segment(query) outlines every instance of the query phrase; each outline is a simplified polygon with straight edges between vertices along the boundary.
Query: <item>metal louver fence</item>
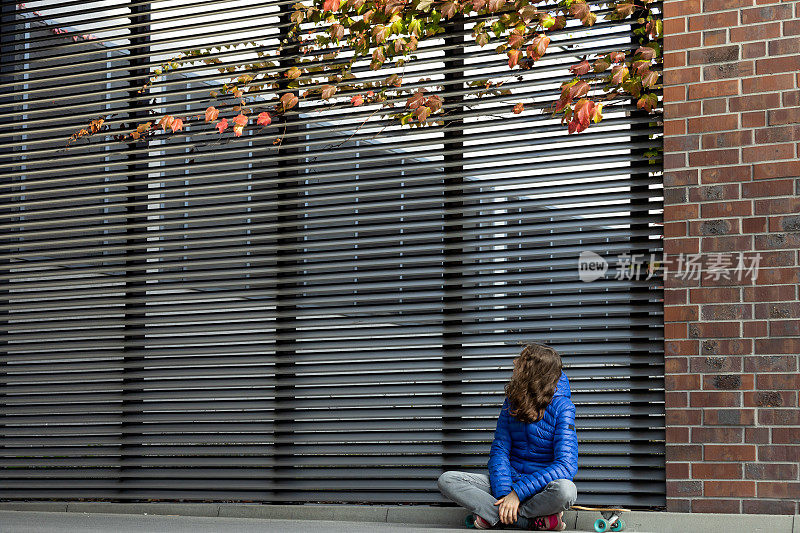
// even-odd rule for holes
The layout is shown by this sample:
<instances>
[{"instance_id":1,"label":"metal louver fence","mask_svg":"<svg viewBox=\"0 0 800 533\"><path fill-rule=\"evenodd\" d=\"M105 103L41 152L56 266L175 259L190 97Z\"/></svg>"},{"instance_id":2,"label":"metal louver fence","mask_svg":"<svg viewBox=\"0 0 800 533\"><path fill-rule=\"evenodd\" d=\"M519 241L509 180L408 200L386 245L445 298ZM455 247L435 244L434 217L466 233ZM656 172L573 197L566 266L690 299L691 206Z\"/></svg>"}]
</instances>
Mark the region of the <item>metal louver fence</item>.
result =
<instances>
[{"instance_id":1,"label":"metal louver fence","mask_svg":"<svg viewBox=\"0 0 800 533\"><path fill-rule=\"evenodd\" d=\"M171 72L153 96L136 92L159 64L179 50L255 39L262 50L275 50L293 1L106 1L2 2L0 241L0 499L247 500L270 502L443 502L434 481L444 469L483 470L507 378L521 342L545 342L562 351L578 414L580 502L648 506L664 504L663 325L661 278L615 279L618 255L661 253L661 174L644 153L660 144L661 127L629 105L581 135L571 135L547 114L509 112L519 97L548 103L569 75L565 68L585 54L632 45L631 26L599 19L595 27L554 31L549 55L505 85L512 93L476 99L474 80L508 75L503 57L470 44L470 21L450 26L442 39L426 45L404 74L438 81L451 119L446 125L404 130L374 118L358 129L373 110L344 105L325 113L307 103L265 133L224 139L208 125L145 144L123 144L101 135L63 150L68 135L103 113L124 113L111 127L130 129L148 116L147 109L186 115L202 113L219 74L205 65ZM577 259L588 250L610 259L609 275L590 283L578 279ZM251 61L242 50L218 49L222 67ZM274 135L285 128L284 143L273 145Z\"/></svg>"}]
</instances>

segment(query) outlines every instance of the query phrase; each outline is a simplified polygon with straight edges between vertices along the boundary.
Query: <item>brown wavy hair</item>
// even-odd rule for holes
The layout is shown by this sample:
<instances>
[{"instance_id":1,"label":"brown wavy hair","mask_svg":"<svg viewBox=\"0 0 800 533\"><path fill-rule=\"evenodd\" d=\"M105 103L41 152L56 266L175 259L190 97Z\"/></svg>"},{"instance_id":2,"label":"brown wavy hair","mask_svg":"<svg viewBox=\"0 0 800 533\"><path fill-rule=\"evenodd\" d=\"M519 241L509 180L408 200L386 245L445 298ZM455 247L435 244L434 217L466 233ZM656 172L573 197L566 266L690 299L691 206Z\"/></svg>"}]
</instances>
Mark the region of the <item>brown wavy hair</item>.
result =
<instances>
[{"instance_id":1,"label":"brown wavy hair","mask_svg":"<svg viewBox=\"0 0 800 533\"><path fill-rule=\"evenodd\" d=\"M514 368L512 377L505 387L505 393L509 401L509 413L519 420L526 423L534 422L541 419L545 409L553 398L562 369L562 361L559 353L549 346L538 344L528 344L523 347L520 355L514 359Z\"/></svg>"}]
</instances>

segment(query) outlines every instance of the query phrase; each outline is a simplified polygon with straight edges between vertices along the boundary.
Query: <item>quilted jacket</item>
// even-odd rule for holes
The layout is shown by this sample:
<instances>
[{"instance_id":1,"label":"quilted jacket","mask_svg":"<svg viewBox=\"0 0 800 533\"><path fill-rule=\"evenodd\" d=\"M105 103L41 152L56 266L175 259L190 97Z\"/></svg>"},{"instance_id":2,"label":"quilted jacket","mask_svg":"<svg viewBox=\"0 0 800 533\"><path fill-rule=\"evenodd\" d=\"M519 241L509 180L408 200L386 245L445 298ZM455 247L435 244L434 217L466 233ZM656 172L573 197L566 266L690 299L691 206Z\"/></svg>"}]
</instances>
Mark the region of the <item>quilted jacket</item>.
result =
<instances>
[{"instance_id":1,"label":"quilted jacket","mask_svg":"<svg viewBox=\"0 0 800 533\"><path fill-rule=\"evenodd\" d=\"M578 448L575 427L575 407L571 399L571 394L567 376L562 372L553 398L539 421L525 424L510 415L508 397L504 402L497 423L488 463L491 488L494 497L500 498L514 490L521 502L539 492L551 481L558 479L572 480L577 471Z\"/></svg>"}]
</instances>

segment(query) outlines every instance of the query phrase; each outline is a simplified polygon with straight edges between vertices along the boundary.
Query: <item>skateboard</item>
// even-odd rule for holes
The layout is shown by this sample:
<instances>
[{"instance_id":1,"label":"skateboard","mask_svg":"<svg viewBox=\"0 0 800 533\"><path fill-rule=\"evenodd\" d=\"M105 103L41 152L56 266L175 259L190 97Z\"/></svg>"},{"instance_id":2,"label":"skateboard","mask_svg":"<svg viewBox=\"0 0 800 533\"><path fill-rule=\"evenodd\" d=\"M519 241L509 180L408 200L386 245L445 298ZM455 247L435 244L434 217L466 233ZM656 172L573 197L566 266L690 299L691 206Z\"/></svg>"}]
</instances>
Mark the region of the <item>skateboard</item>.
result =
<instances>
[{"instance_id":1,"label":"skateboard","mask_svg":"<svg viewBox=\"0 0 800 533\"><path fill-rule=\"evenodd\" d=\"M598 519L594 522L594 528L597 533L604 533L608 531L617 532L625 530L625 521L619 516L623 512L629 512L629 509L622 508L596 507L572 506L572 509L588 511L599 511L602 517Z\"/></svg>"}]
</instances>

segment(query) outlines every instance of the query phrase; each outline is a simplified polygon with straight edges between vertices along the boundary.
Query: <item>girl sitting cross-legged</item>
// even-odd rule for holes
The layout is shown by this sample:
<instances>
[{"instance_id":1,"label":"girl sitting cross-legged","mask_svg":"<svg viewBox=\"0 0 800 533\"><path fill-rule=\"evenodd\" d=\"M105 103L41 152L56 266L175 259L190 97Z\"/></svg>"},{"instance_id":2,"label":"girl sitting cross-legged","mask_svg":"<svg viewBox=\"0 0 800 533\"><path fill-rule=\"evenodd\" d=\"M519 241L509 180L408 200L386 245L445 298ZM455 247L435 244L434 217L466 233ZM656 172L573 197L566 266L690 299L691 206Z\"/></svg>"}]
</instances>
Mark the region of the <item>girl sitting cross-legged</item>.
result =
<instances>
[{"instance_id":1,"label":"girl sitting cross-legged","mask_svg":"<svg viewBox=\"0 0 800 533\"><path fill-rule=\"evenodd\" d=\"M577 490L572 480L577 470L578 447L575 426L575 407L572 401L568 379L563 371L560 355L553 348L538 344L527 344L515 359L512 377L505 387L506 397L499 415L488 461L488 475L456 471L446 471L438 478L438 486L443 495L473 513L474 526L479 529L490 529L501 524L524 529L560 531L564 529L563 514L576 500Z\"/></svg>"}]
</instances>

